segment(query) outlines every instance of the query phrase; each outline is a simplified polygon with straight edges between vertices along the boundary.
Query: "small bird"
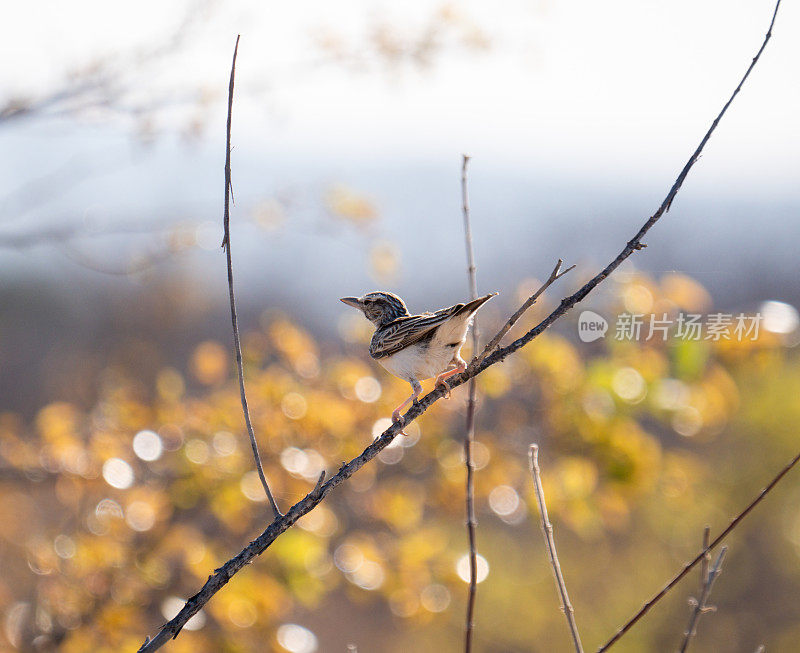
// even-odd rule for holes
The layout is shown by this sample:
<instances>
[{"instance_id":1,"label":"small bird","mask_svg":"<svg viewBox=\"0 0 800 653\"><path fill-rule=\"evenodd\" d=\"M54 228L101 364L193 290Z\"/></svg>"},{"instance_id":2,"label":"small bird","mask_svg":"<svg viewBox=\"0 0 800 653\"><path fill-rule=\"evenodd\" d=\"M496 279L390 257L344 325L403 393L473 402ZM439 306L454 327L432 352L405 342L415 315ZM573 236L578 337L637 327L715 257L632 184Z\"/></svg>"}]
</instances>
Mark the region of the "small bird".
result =
<instances>
[{"instance_id":1,"label":"small bird","mask_svg":"<svg viewBox=\"0 0 800 653\"><path fill-rule=\"evenodd\" d=\"M369 349L370 356L376 360L390 373L410 383L413 391L410 397L395 409L392 414L393 423L400 421L400 411L410 403L416 401L423 389L419 381L436 376L436 386L445 386L449 398L449 386L445 383L445 379L466 369L466 363L459 355L466 338L467 331L477 310L497 293L491 293L466 303L461 303L430 313L411 315L402 299L393 293L375 291L359 297L343 297L340 301L361 311L376 327Z\"/></svg>"}]
</instances>

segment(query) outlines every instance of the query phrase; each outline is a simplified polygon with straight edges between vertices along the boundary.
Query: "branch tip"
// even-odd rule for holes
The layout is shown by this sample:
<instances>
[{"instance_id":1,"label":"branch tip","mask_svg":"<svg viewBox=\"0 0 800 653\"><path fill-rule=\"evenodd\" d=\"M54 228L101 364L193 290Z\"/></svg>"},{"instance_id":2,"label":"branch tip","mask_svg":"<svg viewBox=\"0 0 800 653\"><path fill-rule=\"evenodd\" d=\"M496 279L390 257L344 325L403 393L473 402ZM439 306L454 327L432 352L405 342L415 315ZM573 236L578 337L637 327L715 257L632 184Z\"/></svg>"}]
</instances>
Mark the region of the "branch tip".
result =
<instances>
[{"instance_id":1,"label":"branch tip","mask_svg":"<svg viewBox=\"0 0 800 653\"><path fill-rule=\"evenodd\" d=\"M559 273L556 278L560 278L562 277L572 270L576 268L576 264L574 264Z\"/></svg>"},{"instance_id":2,"label":"branch tip","mask_svg":"<svg viewBox=\"0 0 800 653\"><path fill-rule=\"evenodd\" d=\"M707 613L716 611L716 606L712 606L708 605L708 600L714 582L721 572L721 568L722 562L728 550L727 546L723 545L718 555L716 560L703 581L701 593L699 599L690 598L690 604L693 609L687 629L684 632L684 638L679 653L686 653L692 639L696 634L697 627L700 616ZM704 540L708 531L704 531Z\"/></svg>"},{"instance_id":3,"label":"branch tip","mask_svg":"<svg viewBox=\"0 0 800 653\"><path fill-rule=\"evenodd\" d=\"M565 270L561 271L563 261L559 258L556 265L545 283L525 301L522 305L508 320L504 325L484 348L482 352L471 361L470 367L476 367L482 363L499 345L502 339L521 317L536 301L551 284L571 270L575 268L575 264Z\"/></svg>"}]
</instances>

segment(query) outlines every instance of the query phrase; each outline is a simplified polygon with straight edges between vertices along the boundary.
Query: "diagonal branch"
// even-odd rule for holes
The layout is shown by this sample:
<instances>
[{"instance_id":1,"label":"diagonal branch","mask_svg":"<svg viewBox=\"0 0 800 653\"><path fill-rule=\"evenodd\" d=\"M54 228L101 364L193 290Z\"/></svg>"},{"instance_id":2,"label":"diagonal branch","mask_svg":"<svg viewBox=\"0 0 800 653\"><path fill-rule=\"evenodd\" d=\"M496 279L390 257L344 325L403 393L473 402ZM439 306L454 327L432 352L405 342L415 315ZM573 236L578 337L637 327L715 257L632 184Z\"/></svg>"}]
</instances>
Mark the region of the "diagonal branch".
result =
<instances>
[{"instance_id":1,"label":"diagonal branch","mask_svg":"<svg viewBox=\"0 0 800 653\"><path fill-rule=\"evenodd\" d=\"M240 36L237 36L233 57L229 84L228 101L225 174L224 213L224 234L222 245L226 252L228 282L231 316L241 402L257 472L271 506L274 517L279 517L281 513L273 496L264 473L256 439L250 416L245 389L242 355L238 325L238 321L235 300L229 224L230 216L231 174L231 137L232 109L236 61Z\"/></svg>"},{"instance_id":2,"label":"diagonal branch","mask_svg":"<svg viewBox=\"0 0 800 653\"><path fill-rule=\"evenodd\" d=\"M476 520L474 502L474 466L472 456L472 448L475 430L476 382L474 376L469 382L464 448L466 471L466 519L469 547L469 566L470 570L469 587L465 632L465 652L470 653L472 649L474 626L474 615L477 590L477 569ZM476 273L470 217L467 177L467 170L470 157L463 154L461 182L462 196L462 207L468 268L467 271L470 288L471 300L478 298ZM477 352L479 335L477 327L477 315L473 318L472 335L473 352Z\"/></svg>"},{"instance_id":3,"label":"diagonal branch","mask_svg":"<svg viewBox=\"0 0 800 653\"><path fill-rule=\"evenodd\" d=\"M574 610L568 595L556 549L552 525L549 520L540 474L538 462L538 444L531 444L529 450L529 465L541 518L541 525L550 561L560 598L562 611L564 612L572 638L576 653L583 653L582 645L574 616Z\"/></svg>"},{"instance_id":4,"label":"diagonal branch","mask_svg":"<svg viewBox=\"0 0 800 653\"><path fill-rule=\"evenodd\" d=\"M335 488L350 477L391 443L401 429L401 424L407 425L425 412L446 393L444 387L440 386L411 406L399 422L391 425L358 456L347 463L315 492L310 493L291 507L285 515L278 515L262 534L250 543L239 553L212 574L197 594L190 598L178 614L163 626L152 640L148 639L138 653L149 653L158 649L171 638L177 637L186 622L195 614L241 569L270 546L274 540L315 507ZM536 326L508 345L500 348L464 372L450 377L447 382L451 389L459 386L491 366L498 363L530 342L582 300L634 252L642 248L641 239L668 209L713 132L752 70L770 38L780 0L778 0L769 30L761 48L731 97L716 118L674 183L662 204L610 263L576 292L562 300L557 308ZM696 560L638 613L600 650L605 650L622 636L634 623L706 554L704 550ZM755 507L800 458L800 453L729 526L722 534L727 535L751 509ZM715 540L710 549L720 542Z\"/></svg>"},{"instance_id":5,"label":"diagonal branch","mask_svg":"<svg viewBox=\"0 0 800 653\"><path fill-rule=\"evenodd\" d=\"M709 551L704 557L700 564L700 592L702 592L708 577L709 566L711 562L711 555ZM710 532L711 530L710 525L705 525L703 533L702 546L703 550L708 549L710 541Z\"/></svg>"}]
</instances>

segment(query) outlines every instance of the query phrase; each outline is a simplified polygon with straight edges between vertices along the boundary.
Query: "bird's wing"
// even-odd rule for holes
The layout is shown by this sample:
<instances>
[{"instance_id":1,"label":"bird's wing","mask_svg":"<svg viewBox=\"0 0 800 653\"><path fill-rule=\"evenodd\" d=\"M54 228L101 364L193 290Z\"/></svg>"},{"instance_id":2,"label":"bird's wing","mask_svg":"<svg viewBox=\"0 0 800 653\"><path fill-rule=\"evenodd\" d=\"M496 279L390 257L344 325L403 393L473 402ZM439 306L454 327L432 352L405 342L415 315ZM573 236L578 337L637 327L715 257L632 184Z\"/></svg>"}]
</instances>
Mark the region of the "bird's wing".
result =
<instances>
[{"instance_id":1,"label":"bird's wing","mask_svg":"<svg viewBox=\"0 0 800 653\"><path fill-rule=\"evenodd\" d=\"M476 312L481 305L498 293L492 293L467 303L460 303L438 311L421 315L405 316L397 319L384 327L378 329L373 336L370 346L370 354L372 358L378 359L395 353L432 335L435 330L450 319L465 313L469 316Z\"/></svg>"},{"instance_id":2,"label":"bird's wing","mask_svg":"<svg viewBox=\"0 0 800 653\"><path fill-rule=\"evenodd\" d=\"M378 359L393 354L430 336L434 330L448 320L459 307L464 306L461 304L429 314L400 317L384 327L377 330L372 339L369 352L372 358Z\"/></svg>"}]
</instances>

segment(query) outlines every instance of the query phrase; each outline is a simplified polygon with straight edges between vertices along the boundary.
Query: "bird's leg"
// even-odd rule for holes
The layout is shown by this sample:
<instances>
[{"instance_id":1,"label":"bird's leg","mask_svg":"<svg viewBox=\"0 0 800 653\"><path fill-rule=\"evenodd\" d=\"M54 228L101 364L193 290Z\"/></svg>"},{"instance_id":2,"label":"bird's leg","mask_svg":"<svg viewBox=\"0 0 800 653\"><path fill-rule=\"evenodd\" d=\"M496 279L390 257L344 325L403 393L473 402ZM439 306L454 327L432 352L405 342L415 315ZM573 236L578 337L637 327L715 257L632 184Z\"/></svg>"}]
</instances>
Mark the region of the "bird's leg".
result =
<instances>
[{"instance_id":1,"label":"bird's leg","mask_svg":"<svg viewBox=\"0 0 800 653\"><path fill-rule=\"evenodd\" d=\"M444 380L454 375L466 371L466 362L459 358L454 369L444 372L436 377L435 383L435 387L444 387L445 391L445 398L450 399L450 387Z\"/></svg>"},{"instance_id":2,"label":"bird's leg","mask_svg":"<svg viewBox=\"0 0 800 653\"><path fill-rule=\"evenodd\" d=\"M392 421L395 423L401 422L401 418L400 413L409 403L416 402L422 390L422 387L418 381L414 380L411 383L413 391L411 395L392 412ZM403 436L408 436L402 429L400 432Z\"/></svg>"}]
</instances>

